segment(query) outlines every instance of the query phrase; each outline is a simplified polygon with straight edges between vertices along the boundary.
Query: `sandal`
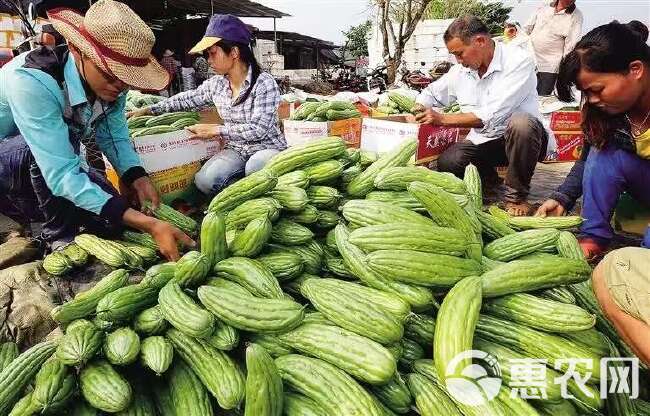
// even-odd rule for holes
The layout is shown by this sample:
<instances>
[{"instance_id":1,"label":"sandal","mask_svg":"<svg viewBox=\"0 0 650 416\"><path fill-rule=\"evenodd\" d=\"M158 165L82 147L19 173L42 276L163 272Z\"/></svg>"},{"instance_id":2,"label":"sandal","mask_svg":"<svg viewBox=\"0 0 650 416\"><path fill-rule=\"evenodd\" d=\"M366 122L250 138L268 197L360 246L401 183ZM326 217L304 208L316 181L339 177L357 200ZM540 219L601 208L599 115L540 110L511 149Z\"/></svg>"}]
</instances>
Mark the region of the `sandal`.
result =
<instances>
[{"instance_id":1,"label":"sandal","mask_svg":"<svg viewBox=\"0 0 650 416\"><path fill-rule=\"evenodd\" d=\"M505 206L505 210L509 215L514 216L528 216L532 214L533 209L532 205L525 201L521 202L506 202Z\"/></svg>"}]
</instances>

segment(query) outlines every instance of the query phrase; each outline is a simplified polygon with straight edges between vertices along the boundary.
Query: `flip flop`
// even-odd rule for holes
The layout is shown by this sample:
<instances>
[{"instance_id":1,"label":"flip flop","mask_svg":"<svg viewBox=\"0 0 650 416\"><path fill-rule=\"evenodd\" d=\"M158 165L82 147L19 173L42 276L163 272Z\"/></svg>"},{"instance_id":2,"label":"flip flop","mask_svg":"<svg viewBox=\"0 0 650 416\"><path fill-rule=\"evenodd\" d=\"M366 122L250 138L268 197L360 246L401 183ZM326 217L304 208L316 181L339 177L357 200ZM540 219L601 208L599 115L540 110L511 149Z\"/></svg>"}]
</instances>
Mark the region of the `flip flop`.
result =
<instances>
[{"instance_id":1,"label":"flip flop","mask_svg":"<svg viewBox=\"0 0 650 416\"><path fill-rule=\"evenodd\" d=\"M527 202L519 203L507 202L505 205L505 211L512 216L528 216L532 214L533 209L532 205ZM527 208L521 208L520 211L520 207L524 206Z\"/></svg>"}]
</instances>

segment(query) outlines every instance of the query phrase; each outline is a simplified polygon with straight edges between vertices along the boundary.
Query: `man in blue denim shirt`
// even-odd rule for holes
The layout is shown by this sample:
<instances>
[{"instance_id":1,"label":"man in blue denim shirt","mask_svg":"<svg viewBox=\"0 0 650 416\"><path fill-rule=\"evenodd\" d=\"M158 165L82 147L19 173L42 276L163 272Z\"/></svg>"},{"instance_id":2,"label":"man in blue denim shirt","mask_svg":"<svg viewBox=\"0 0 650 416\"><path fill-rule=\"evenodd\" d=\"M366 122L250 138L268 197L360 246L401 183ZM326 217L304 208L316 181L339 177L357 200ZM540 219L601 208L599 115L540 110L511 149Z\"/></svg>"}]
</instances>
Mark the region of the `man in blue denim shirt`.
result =
<instances>
[{"instance_id":1,"label":"man in blue denim shirt","mask_svg":"<svg viewBox=\"0 0 650 416\"><path fill-rule=\"evenodd\" d=\"M23 222L33 220L44 220L43 237L55 249L71 241L82 226L92 232L115 231L126 225L151 234L159 245L163 254L172 259L178 258L177 239L191 244L191 240L173 226L128 207L126 200L117 193L100 173L89 168L81 155L81 149L98 147L118 171L122 182L136 194L140 205L149 200L155 207L159 202L159 197L130 142L124 112L126 89L130 86L142 89L163 89L168 82L168 75L150 54L155 39L153 33L139 17L125 5L111 0L100 0L91 7L85 17L69 9L57 9L49 13L50 22L69 44L53 48L43 47L18 56L0 70L0 212Z\"/></svg>"}]
</instances>

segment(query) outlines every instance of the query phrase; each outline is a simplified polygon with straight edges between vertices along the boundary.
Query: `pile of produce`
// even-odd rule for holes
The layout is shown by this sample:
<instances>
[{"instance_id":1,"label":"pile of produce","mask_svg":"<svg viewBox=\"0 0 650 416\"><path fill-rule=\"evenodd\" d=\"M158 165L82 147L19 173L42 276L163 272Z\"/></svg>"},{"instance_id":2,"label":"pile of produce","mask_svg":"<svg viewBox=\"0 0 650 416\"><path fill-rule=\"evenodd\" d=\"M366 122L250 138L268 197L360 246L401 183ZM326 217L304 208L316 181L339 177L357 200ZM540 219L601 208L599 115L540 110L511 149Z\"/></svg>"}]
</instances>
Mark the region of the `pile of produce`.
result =
<instances>
[{"instance_id":1,"label":"pile of produce","mask_svg":"<svg viewBox=\"0 0 650 416\"><path fill-rule=\"evenodd\" d=\"M92 288L51 311L66 334L56 342L44 342L18 356L13 345L0 348L0 414L27 415L44 413L82 415L113 413L124 415L249 415L379 416L400 414L441 415L506 415L649 414L650 404L617 393L602 401L597 391L600 365L594 363L586 392L571 380L567 386L576 399L564 400L555 378L568 369L562 358L582 358L591 363L604 356L632 356L599 309L588 281L591 271L569 229L580 224L580 217L549 218L513 217L494 207L483 210L480 179L474 166L469 166L464 179L408 165L418 144L410 140L392 152L380 156L348 149L339 138L326 138L280 152L265 168L227 187L212 200L201 225L163 205L157 215L200 237L200 251L189 251L177 262L149 266L142 281L130 284L130 273L152 261L156 243L143 234L127 233L123 242L111 242L89 235L79 236L73 253L62 253L75 268L82 252L117 268ZM495 399L479 406L469 406L447 391L448 365L456 355L474 347L498 358L504 383ZM546 359L547 399L526 400L510 395L515 372L511 359ZM587 369L584 360L575 370L586 378ZM459 371L471 363L460 362Z\"/></svg>"},{"instance_id":2,"label":"pile of produce","mask_svg":"<svg viewBox=\"0 0 650 416\"><path fill-rule=\"evenodd\" d=\"M165 99L166 98L161 96L155 95L145 94L140 92L136 90L128 90L125 107L126 112L132 111L153 105Z\"/></svg>"},{"instance_id":3,"label":"pile of produce","mask_svg":"<svg viewBox=\"0 0 650 416\"><path fill-rule=\"evenodd\" d=\"M361 117L361 113L357 109L354 104L346 101L327 101L323 102L315 101L308 101L300 105L290 118L292 120L301 120L318 122L333 121Z\"/></svg>"},{"instance_id":4,"label":"pile of produce","mask_svg":"<svg viewBox=\"0 0 650 416\"><path fill-rule=\"evenodd\" d=\"M145 116L138 116L132 117L128 120L127 124L131 138L156 134L167 133L180 130L198 123L200 115L196 112L174 112L153 116L149 115Z\"/></svg>"},{"instance_id":5,"label":"pile of produce","mask_svg":"<svg viewBox=\"0 0 650 416\"><path fill-rule=\"evenodd\" d=\"M413 99L402 94L395 92L388 92L388 100L384 103L376 108L376 111L387 114L411 113L416 103Z\"/></svg>"},{"instance_id":6,"label":"pile of produce","mask_svg":"<svg viewBox=\"0 0 650 416\"><path fill-rule=\"evenodd\" d=\"M456 103L453 103L443 109L443 113L447 114L451 114L460 113L461 111L461 109L460 104Z\"/></svg>"}]
</instances>

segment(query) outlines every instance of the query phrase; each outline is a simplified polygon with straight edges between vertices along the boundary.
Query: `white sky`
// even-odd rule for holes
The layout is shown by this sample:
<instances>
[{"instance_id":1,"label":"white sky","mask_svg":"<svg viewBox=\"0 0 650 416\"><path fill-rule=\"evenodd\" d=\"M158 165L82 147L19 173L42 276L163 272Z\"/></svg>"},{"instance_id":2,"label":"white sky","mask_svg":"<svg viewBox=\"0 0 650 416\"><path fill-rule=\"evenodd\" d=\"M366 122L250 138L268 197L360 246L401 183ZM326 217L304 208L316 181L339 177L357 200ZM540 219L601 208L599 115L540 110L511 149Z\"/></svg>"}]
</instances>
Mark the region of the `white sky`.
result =
<instances>
[{"instance_id":1,"label":"white sky","mask_svg":"<svg viewBox=\"0 0 650 416\"><path fill-rule=\"evenodd\" d=\"M344 37L340 31L348 30L350 26L358 24L371 17L371 9L369 5L369 0L254 0L257 2L292 15L292 17L277 19L277 30L295 32L342 44ZM578 7L582 10L585 17L585 31L615 19L624 22L635 19L650 25L650 0L577 0ZM515 6L510 18L523 24L537 6L550 1L544 0L505 0L504 3ZM273 30L273 19L254 19L250 18L245 20L263 30Z\"/></svg>"}]
</instances>

